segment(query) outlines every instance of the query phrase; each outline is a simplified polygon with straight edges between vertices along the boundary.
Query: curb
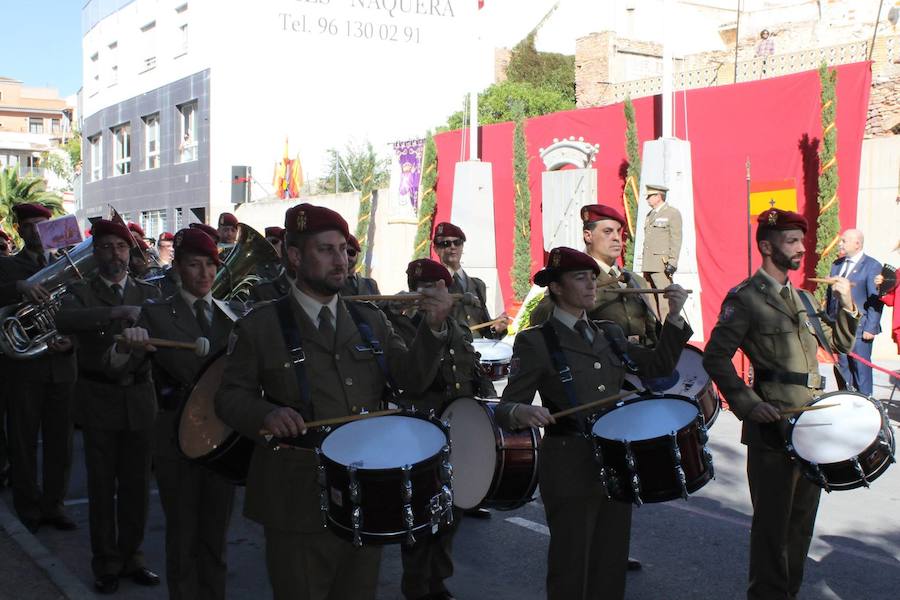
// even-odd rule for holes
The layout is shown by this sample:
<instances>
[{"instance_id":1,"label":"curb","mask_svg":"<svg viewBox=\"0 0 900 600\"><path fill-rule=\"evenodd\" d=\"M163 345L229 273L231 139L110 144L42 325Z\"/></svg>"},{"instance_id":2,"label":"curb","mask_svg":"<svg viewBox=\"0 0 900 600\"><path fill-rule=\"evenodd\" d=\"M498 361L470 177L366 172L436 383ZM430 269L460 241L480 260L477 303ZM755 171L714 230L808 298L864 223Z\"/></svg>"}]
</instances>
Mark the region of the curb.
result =
<instances>
[{"instance_id":1,"label":"curb","mask_svg":"<svg viewBox=\"0 0 900 600\"><path fill-rule=\"evenodd\" d=\"M54 555L11 513L5 501L0 500L0 526L28 557L44 571L50 580L68 600L96 600L96 596Z\"/></svg>"}]
</instances>

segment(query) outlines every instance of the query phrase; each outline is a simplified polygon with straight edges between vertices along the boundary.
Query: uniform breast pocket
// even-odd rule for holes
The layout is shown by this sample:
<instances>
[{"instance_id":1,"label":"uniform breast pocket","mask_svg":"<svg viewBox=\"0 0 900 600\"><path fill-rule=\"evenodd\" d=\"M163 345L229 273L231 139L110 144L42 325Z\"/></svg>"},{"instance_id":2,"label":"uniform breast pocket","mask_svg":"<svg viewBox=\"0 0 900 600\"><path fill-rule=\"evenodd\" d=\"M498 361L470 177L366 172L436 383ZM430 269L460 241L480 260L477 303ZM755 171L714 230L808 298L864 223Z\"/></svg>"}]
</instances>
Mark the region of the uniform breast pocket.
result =
<instances>
[{"instance_id":1,"label":"uniform breast pocket","mask_svg":"<svg viewBox=\"0 0 900 600\"><path fill-rule=\"evenodd\" d=\"M383 384L383 375L380 367L373 350L367 346L361 345L357 345L350 350L351 360L351 372L345 380L345 386L347 378L353 382L351 385L359 385L363 386L367 389L375 387L381 387ZM386 357L381 356L386 362Z\"/></svg>"},{"instance_id":2,"label":"uniform breast pocket","mask_svg":"<svg viewBox=\"0 0 900 600\"><path fill-rule=\"evenodd\" d=\"M284 397L290 394L297 377L293 367L293 363L288 360L283 363L265 365L260 372L260 377L263 389L270 398L284 404L291 404L288 398Z\"/></svg>"},{"instance_id":3,"label":"uniform breast pocket","mask_svg":"<svg viewBox=\"0 0 900 600\"><path fill-rule=\"evenodd\" d=\"M760 323L757 328L760 335L761 343L766 351L777 359L786 356L789 352L789 348L795 329L792 323L788 321L778 322Z\"/></svg>"}]
</instances>

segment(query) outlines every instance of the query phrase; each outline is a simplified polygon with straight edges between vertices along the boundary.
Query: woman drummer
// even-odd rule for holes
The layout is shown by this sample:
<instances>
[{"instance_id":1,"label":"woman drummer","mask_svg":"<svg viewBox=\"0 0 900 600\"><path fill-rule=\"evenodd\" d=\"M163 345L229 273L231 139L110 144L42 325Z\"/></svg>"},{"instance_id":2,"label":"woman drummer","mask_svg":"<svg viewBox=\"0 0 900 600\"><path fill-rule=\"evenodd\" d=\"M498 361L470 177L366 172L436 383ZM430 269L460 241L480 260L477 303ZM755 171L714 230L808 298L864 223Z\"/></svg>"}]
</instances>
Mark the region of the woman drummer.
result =
<instances>
[{"instance_id":1,"label":"woman drummer","mask_svg":"<svg viewBox=\"0 0 900 600\"><path fill-rule=\"evenodd\" d=\"M610 322L588 321L585 311L593 307L599 268L596 261L585 253L561 246L550 252L547 266L535 275L535 284L548 287L554 307L550 318L542 325L524 330L516 336L508 383L496 412L497 421L506 428L546 427L539 455L539 484L550 534L547 586L549 600L610 599L624 598L631 515L631 504L609 500L599 480L599 465L594 462L586 411L556 420L551 413L619 393L627 364L643 375L653 377L671 374L692 331L679 314L688 294L678 285L669 286L664 294L669 303L669 313L656 347L652 350L627 341L620 327ZM536 391L540 393L543 406L532 406Z\"/></svg>"}]
</instances>

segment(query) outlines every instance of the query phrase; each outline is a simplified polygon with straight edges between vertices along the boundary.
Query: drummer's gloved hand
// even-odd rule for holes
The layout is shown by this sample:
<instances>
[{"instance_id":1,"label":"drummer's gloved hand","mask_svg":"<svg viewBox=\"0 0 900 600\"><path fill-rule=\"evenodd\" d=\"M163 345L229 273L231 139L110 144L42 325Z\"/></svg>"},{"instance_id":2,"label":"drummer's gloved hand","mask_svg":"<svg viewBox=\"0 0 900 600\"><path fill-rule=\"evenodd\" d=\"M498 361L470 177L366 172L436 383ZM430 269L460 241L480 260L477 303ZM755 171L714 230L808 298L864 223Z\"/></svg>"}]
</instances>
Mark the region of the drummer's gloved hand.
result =
<instances>
[{"instance_id":1,"label":"drummer's gloved hand","mask_svg":"<svg viewBox=\"0 0 900 600\"><path fill-rule=\"evenodd\" d=\"M747 418L756 423L770 423L779 421L781 418L781 413L773 406L765 402L761 402L755 406L747 416Z\"/></svg>"},{"instance_id":2,"label":"drummer's gloved hand","mask_svg":"<svg viewBox=\"0 0 900 600\"><path fill-rule=\"evenodd\" d=\"M555 424L556 420L546 407L521 404L516 404L511 413L516 425L520 428L531 427L543 427L549 424Z\"/></svg>"},{"instance_id":3,"label":"drummer's gloved hand","mask_svg":"<svg viewBox=\"0 0 900 600\"><path fill-rule=\"evenodd\" d=\"M277 438L290 438L305 434L307 430L307 428L302 416L291 407L278 407L269 412L265 417L263 421L263 429L272 435Z\"/></svg>"}]
</instances>

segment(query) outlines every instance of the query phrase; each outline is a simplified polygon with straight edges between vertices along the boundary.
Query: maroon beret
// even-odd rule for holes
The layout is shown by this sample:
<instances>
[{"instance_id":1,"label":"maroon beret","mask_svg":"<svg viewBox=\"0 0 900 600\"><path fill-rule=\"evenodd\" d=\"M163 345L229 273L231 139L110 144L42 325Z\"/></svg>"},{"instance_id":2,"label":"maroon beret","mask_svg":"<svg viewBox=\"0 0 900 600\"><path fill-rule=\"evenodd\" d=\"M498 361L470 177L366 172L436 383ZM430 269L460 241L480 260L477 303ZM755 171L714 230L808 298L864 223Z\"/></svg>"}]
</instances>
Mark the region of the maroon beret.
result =
<instances>
[{"instance_id":1,"label":"maroon beret","mask_svg":"<svg viewBox=\"0 0 900 600\"><path fill-rule=\"evenodd\" d=\"M448 222L442 222L437 225L434 232L433 239L440 237L454 237L466 241L466 237L461 228Z\"/></svg>"},{"instance_id":2,"label":"maroon beret","mask_svg":"<svg viewBox=\"0 0 900 600\"><path fill-rule=\"evenodd\" d=\"M221 264L219 256L219 250L215 241L201 229L189 227L189 228L182 229L175 234L173 245L176 259L185 254L205 256L210 258L217 264Z\"/></svg>"},{"instance_id":3,"label":"maroon beret","mask_svg":"<svg viewBox=\"0 0 900 600\"><path fill-rule=\"evenodd\" d=\"M12 209L18 222L34 218L42 218L49 219L53 216L49 209L42 205L34 203L23 203L14 205Z\"/></svg>"},{"instance_id":4,"label":"maroon beret","mask_svg":"<svg viewBox=\"0 0 900 600\"><path fill-rule=\"evenodd\" d=\"M188 228L196 229L205 233L217 244L220 240L220 236L218 231L214 228L208 225L201 223L191 223Z\"/></svg>"},{"instance_id":5,"label":"maroon beret","mask_svg":"<svg viewBox=\"0 0 900 600\"><path fill-rule=\"evenodd\" d=\"M110 235L114 235L127 242L130 246L134 246L134 240L128 227L121 223L103 219L95 221L92 225L91 233L94 238Z\"/></svg>"},{"instance_id":6,"label":"maroon beret","mask_svg":"<svg viewBox=\"0 0 900 600\"><path fill-rule=\"evenodd\" d=\"M348 247L352 249L357 253L361 252L361 247L357 238L352 234L348 239Z\"/></svg>"},{"instance_id":7,"label":"maroon beret","mask_svg":"<svg viewBox=\"0 0 900 600\"><path fill-rule=\"evenodd\" d=\"M11 241L11 237L6 232L1 229L0 230L0 239L3 239L7 241Z\"/></svg>"},{"instance_id":8,"label":"maroon beret","mask_svg":"<svg viewBox=\"0 0 900 600\"><path fill-rule=\"evenodd\" d=\"M128 229L136 234L138 238L142 238L146 237L143 228L138 224L130 221L127 225Z\"/></svg>"},{"instance_id":9,"label":"maroon beret","mask_svg":"<svg viewBox=\"0 0 900 600\"><path fill-rule=\"evenodd\" d=\"M795 212L782 210L775 208L771 208L761 213L758 217L757 221L759 229L778 230L785 231L783 230L801 229L805 235L808 229L808 222L804 216Z\"/></svg>"},{"instance_id":10,"label":"maroon beret","mask_svg":"<svg viewBox=\"0 0 900 600\"><path fill-rule=\"evenodd\" d=\"M285 230L290 233L305 234L313 234L332 230L339 231L347 240L351 237L347 223L339 213L328 208L316 206L308 203L302 203L288 209L285 214Z\"/></svg>"},{"instance_id":11,"label":"maroon beret","mask_svg":"<svg viewBox=\"0 0 900 600\"><path fill-rule=\"evenodd\" d=\"M265 227L264 233L266 238L272 237L283 241L284 237L284 228L276 226Z\"/></svg>"},{"instance_id":12,"label":"maroon beret","mask_svg":"<svg viewBox=\"0 0 900 600\"><path fill-rule=\"evenodd\" d=\"M550 251L547 264L544 268L536 273L534 277L534 284L544 287L557 280L560 274L570 271L590 270L599 275L600 269L595 259L583 252L566 247L556 247Z\"/></svg>"},{"instance_id":13,"label":"maroon beret","mask_svg":"<svg viewBox=\"0 0 900 600\"><path fill-rule=\"evenodd\" d=\"M239 223L237 217L231 213L225 212L220 214L218 221L218 227L227 226L237 227Z\"/></svg>"},{"instance_id":14,"label":"maroon beret","mask_svg":"<svg viewBox=\"0 0 900 600\"><path fill-rule=\"evenodd\" d=\"M411 281L420 282L435 282L440 280L444 281L448 289L452 283L452 277L448 269L441 264L431 259L424 258L410 262L407 267L406 274Z\"/></svg>"},{"instance_id":15,"label":"maroon beret","mask_svg":"<svg viewBox=\"0 0 900 600\"><path fill-rule=\"evenodd\" d=\"M158 240L158 242L170 242L174 241L174 235L170 232L163 232L159 235Z\"/></svg>"},{"instance_id":16,"label":"maroon beret","mask_svg":"<svg viewBox=\"0 0 900 600\"><path fill-rule=\"evenodd\" d=\"M599 204L590 204L582 207L580 212L581 218L584 223L596 222L602 220L613 220L617 222L624 228L626 224L625 218L616 210L611 207Z\"/></svg>"}]
</instances>

